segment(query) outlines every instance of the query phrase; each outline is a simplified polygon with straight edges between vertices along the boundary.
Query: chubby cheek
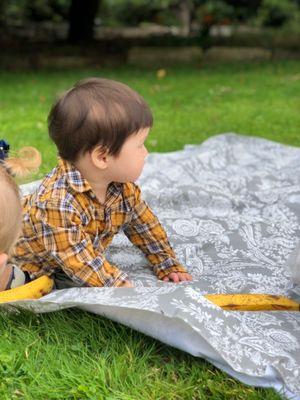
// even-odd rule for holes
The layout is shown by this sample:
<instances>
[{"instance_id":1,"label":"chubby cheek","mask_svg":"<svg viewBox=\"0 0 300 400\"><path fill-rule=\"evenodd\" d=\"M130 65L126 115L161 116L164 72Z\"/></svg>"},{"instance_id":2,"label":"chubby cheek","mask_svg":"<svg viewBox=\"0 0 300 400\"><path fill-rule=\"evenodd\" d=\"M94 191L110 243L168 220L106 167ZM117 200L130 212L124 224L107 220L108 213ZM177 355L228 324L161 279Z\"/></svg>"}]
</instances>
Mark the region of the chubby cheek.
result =
<instances>
[{"instance_id":1,"label":"chubby cheek","mask_svg":"<svg viewBox=\"0 0 300 400\"><path fill-rule=\"evenodd\" d=\"M124 182L131 181L135 181L140 175L142 171L144 166L146 153L142 152L138 151L140 152L132 152L122 156L124 156L121 163L119 163L118 168L118 173L119 179L120 179Z\"/></svg>"},{"instance_id":2,"label":"chubby cheek","mask_svg":"<svg viewBox=\"0 0 300 400\"><path fill-rule=\"evenodd\" d=\"M131 164L130 168L128 168L128 174L130 174L130 180L137 180L140 175L143 169L144 163L144 162L140 160L136 160L136 162Z\"/></svg>"},{"instance_id":3,"label":"chubby cheek","mask_svg":"<svg viewBox=\"0 0 300 400\"><path fill-rule=\"evenodd\" d=\"M131 179L135 178L136 179L139 175L141 171L141 164L140 166L137 162L135 165L131 165L131 167L132 168L128 169L128 174L132 175L131 176Z\"/></svg>"},{"instance_id":4,"label":"chubby cheek","mask_svg":"<svg viewBox=\"0 0 300 400\"><path fill-rule=\"evenodd\" d=\"M116 172L116 177L118 181L127 182L132 181L134 180L136 175L137 175L137 171L136 164L133 163L135 162L130 161L130 162L120 165L117 171Z\"/></svg>"}]
</instances>

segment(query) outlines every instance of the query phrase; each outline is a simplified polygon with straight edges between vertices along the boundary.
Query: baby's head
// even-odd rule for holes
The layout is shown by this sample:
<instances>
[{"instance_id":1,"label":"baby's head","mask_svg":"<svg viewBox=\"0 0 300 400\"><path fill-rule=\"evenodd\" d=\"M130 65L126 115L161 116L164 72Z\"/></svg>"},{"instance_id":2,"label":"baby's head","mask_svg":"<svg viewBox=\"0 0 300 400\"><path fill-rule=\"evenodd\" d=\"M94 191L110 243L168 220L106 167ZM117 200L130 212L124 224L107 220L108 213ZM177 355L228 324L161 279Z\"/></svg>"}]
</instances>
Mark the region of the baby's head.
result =
<instances>
[{"instance_id":1,"label":"baby's head","mask_svg":"<svg viewBox=\"0 0 300 400\"><path fill-rule=\"evenodd\" d=\"M18 186L6 170L5 168L0 165L0 235L0 255L3 253L8 254L10 253L20 233L21 227L21 221L22 211Z\"/></svg>"},{"instance_id":2,"label":"baby's head","mask_svg":"<svg viewBox=\"0 0 300 400\"><path fill-rule=\"evenodd\" d=\"M49 134L57 147L60 157L72 163L76 163L82 156L88 152L93 155L92 159L101 169L101 164L97 164L97 156L105 154L116 160L123 156L130 162L129 157L138 159L143 154L132 151L135 145L142 147L144 141L153 122L151 110L143 98L136 92L124 84L112 80L96 78L91 78L80 81L69 90L53 105L48 118ZM117 166L124 169L124 165ZM125 176L119 180L126 180ZM128 151L124 153L126 146Z\"/></svg>"}]
</instances>

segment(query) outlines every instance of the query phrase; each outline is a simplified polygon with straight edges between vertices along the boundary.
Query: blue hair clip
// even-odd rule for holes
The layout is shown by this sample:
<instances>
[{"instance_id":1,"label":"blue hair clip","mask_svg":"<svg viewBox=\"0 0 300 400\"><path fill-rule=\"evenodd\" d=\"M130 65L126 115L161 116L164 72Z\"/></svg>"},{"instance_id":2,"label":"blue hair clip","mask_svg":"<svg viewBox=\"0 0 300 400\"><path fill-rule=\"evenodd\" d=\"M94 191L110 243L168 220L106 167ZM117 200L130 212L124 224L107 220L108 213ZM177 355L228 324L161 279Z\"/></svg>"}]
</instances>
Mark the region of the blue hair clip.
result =
<instances>
[{"instance_id":1,"label":"blue hair clip","mask_svg":"<svg viewBox=\"0 0 300 400\"><path fill-rule=\"evenodd\" d=\"M5 140L0 140L0 160L3 160L8 157L10 146Z\"/></svg>"}]
</instances>

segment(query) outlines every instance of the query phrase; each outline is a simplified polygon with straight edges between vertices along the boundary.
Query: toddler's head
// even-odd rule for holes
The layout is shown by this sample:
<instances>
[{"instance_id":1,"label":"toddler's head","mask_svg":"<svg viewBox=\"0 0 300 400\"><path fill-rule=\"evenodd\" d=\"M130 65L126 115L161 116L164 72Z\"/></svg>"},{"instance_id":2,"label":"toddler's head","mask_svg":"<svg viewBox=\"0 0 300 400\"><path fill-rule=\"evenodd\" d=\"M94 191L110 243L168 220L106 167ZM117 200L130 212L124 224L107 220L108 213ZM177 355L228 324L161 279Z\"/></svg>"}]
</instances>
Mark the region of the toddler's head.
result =
<instances>
[{"instance_id":1,"label":"toddler's head","mask_svg":"<svg viewBox=\"0 0 300 400\"><path fill-rule=\"evenodd\" d=\"M128 138L146 128L150 128L153 122L151 110L143 98L136 92L126 85L116 81L97 78L90 78L80 81L59 98L52 108L48 118L49 134L56 145L60 156L70 162L75 162L80 156L96 147L102 147L109 155L117 157Z\"/></svg>"},{"instance_id":2,"label":"toddler's head","mask_svg":"<svg viewBox=\"0 0 300 400\"><path fill-rule=\"evenodd\" d=\"M6 158L0 162L0 255L4 253L9 255L20 233L21 229L22 210L21 206L20 195L18 187L12 176L23 177L32 172L37 171L41 163L41 156L38 150L32 147L24 147L18 152L16 157L10 157Z\"/></svg>"},{"instance_id":3,"label":"toddler's head","mask_svg":"<svg viewBox=\"0 0 300 400\"><path fill-rule=\"evenodd\" d=\"M22 211L19 192L17 185L9 174L4 167L0 165L0 254L4 253L9 254L13 247L20 233L21 227L21 221Z\"/></svg>"}]
</instances>

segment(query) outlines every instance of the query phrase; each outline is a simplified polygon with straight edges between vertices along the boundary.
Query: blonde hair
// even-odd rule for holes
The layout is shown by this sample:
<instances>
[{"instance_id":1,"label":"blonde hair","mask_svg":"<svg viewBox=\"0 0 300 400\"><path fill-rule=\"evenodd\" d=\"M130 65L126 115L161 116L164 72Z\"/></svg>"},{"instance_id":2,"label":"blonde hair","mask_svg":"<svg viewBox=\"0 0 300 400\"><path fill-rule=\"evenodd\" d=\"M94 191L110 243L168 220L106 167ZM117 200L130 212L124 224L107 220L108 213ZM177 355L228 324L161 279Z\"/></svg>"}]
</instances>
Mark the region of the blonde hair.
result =
<instances>
[{"instance_id":1,"label":"blonde hair","mask_svg":"<svg viewBox=\"0 0 300 400\"><path fill-rule=\"evenodd\" d=\"M41 163L41 155L34 147L25 147L18 152L18 157L13 157L5 159L0 165L0 253L4 253L9 254L17 240L21 231L22 209L19 188L11 175L20 176L24 176L38 169Z\"/></svg>"},{"instance_id":2,"label":"blonde hair","mask_svg":"<svg viewBox=\"0 0 300 400\"><path fill-rule=\"evenodd\" d=\"M17 176L22 177L27 175L32 172L37 171L41 164L41 156L38 150L33 147L24 147L19 150L15 157L10 157L4 160L4 166L8 169L11 174Z\"/></svg>"}]
</instances>

